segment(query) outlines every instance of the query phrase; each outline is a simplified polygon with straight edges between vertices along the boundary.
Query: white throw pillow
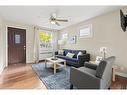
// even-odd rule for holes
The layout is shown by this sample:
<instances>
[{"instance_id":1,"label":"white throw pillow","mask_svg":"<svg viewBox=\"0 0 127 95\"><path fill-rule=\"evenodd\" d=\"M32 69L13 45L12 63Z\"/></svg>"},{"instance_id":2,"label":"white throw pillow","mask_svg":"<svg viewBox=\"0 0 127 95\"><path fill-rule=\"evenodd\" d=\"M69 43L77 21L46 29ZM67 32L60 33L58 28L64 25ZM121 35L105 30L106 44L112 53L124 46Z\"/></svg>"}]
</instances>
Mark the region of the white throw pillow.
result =
<instances>
[{"instance_id":1,"label":"white throw pillow","mask_svg":"<svg viewBox=\"0 0 127 95\"><path fill-rule=\"evenodd\" d=\"M84 54L81 52L80 51L77 55L77 60L78 58L78 56Z\"/></svg>"},{"instance_id":2,"label":"white throw pillow","mask_svg":"<svg viewBox=\"0 0 127 95\"><path fill-rule=\"evenodd\" d=\"M68 52L66 56L70 58L74 58L72 57L76 54L70 53Z\"/></svg>"}]
</instances>

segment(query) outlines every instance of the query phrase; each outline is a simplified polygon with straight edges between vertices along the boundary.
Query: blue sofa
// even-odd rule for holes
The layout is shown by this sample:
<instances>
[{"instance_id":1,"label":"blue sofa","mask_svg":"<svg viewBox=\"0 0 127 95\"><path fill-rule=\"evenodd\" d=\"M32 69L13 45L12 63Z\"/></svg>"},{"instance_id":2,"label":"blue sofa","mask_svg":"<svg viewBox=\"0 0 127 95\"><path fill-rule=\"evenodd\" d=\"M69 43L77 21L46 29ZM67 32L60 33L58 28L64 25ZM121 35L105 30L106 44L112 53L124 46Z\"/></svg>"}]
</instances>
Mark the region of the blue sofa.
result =
<instances>
[{"instance_id":1,"label":"blue sofa","mask_svg":"<svg viewBox=\"0 0 127 95\"><path fill-rule=\"evenodd\" d=\"M67 49L63 49L64 51L62 55L58 54L57 57L62 59L66 60L67 64L68 65L73 66L79 68L77 67L81 67L84 66L84 62L89 62L90 58L90 54L86 53L86 50L73 50ZM66 56L68 52L70 53L74 53L75 54L73 58L70 58ZM80 52L82 52L82 55L79 55L77 59L77 54Z\"/></svg>"}]
</instances>

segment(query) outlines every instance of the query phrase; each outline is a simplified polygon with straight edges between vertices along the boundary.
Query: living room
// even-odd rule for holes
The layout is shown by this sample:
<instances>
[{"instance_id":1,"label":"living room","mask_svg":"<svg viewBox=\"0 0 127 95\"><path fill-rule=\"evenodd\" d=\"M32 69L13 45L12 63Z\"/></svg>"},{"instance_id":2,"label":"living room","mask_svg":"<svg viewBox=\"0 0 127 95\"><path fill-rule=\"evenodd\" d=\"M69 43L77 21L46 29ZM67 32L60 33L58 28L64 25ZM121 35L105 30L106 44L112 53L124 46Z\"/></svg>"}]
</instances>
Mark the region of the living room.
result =
<instances>
[{"instance_id":1,"label":"living room","mask_svg":"<svg viewBox=\"0 0 127 95\"><path fill-rule=\"evenodd\" d=\"M0 6L0 15L1 13L0 22L0 64L0 88L5 89L11 88L18 89L32 88L51 89L86 89L127 89L127 70L126 59L127 53L126 51L127 45L125 44L127 39L127 34L122 25L124 22L121 16L125 16L127 8L126 6L69 6L65 7L61 6L26 6ZM101 62L105 67L100 69L102 75L93 75L90 77L89 75L94 74L88 71L90 70L95 73ZM100 86L101 82L104 79L101 77L108 77L106 81L105 85ZM84 70L89 69L86 73L80 75L80 68ZM111 57L111 63L107 60ZM13 32L17 34L13 36ZM14 36L14 40L10 37ZM17 46L21 43L21 47ZM84 81L87 80L88 84ZM26 40L22 40L23 37ZM13 43L14 43L15 47L14 49ZM90 73L88 76L87 73ZM83 78L83 80L79 80ZM33 19L33 21L30 20ZM25 31L26 32L20 32Z\"/></svg>"}]
</instances>

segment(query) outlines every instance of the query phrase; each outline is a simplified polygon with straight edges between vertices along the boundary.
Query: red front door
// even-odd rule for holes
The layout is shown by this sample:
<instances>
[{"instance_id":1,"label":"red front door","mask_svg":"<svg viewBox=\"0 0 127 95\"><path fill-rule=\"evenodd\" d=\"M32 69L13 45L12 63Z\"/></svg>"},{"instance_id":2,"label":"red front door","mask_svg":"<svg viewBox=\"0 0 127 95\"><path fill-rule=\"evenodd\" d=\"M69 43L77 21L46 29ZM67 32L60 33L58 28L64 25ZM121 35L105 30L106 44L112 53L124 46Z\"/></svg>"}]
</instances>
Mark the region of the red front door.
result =
<instances>
[{"instance_id":1,"label":"red front door","mask_svg":"<svg viewBox=\"0 0 127 95\"><path fill-rule=\"evenodd\" d=\"M10 27L8 27L8 62L9 64L18 63L26 63L26 30L25 29L21 29Z\"/></svg>"}]
</instances>

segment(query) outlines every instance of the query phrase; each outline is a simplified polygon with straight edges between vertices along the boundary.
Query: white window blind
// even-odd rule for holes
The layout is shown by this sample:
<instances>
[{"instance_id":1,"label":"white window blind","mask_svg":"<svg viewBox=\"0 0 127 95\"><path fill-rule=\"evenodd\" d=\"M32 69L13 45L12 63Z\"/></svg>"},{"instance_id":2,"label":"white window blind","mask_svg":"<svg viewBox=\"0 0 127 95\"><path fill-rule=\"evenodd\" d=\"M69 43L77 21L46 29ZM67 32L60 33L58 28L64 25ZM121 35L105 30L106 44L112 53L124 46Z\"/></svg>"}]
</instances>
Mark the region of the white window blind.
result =
<instances>
[{"instance_id":1,"label":"white window blind","mask_svg":"<svg viewBox=\"0 0 127 95\"><path fill-rule=\"evenodd\" d=\"M92 29L91 25L87 25L79 29L79 37L92 37Z\"/></svg>"}]
</instances>

